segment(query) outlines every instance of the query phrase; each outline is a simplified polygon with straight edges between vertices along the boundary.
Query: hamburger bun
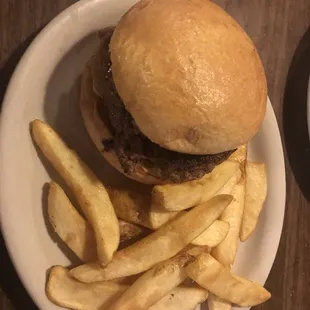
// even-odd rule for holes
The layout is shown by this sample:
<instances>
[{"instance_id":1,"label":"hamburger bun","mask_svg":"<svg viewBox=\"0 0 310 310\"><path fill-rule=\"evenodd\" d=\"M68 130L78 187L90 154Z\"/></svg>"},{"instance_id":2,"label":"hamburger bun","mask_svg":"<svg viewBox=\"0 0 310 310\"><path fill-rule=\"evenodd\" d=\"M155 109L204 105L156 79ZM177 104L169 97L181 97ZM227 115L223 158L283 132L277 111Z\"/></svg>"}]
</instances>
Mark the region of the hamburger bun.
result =
<instances>
[{"instance_id":1,"label":"hamburger bun","mask_svg":"<svg viewBox=\"0 0 310 310\"><path fill-rule=\"evenodd\" d=\"M250 140L257 132L265 114L267 98L267 90L265 74L260 58L251 40L237 22L218 6L207 0L141 0L125 14L116 27L110 45L113 78L119 95L142 133L154 142L167 149L187 154L214 154L234 149Z\"/></svg>"}]
</instances>

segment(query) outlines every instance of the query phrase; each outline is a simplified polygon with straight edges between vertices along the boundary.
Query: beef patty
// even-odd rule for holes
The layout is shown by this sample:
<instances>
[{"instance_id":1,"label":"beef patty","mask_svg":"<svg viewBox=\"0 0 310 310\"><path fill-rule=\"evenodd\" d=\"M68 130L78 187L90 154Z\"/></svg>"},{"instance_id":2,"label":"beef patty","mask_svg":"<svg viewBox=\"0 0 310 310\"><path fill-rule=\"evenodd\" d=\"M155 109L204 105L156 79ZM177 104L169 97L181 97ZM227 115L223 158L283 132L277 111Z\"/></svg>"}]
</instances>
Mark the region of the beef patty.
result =
<instances>
[{"instance_id":1,"label":"beef patty","mask_svg":"<svg viewBox=\"0 0 310 310\"><path fill-rule=\"evenodd\" d=\"M101 45L97 54L93 57L91 69L94 89L98 96L102 98L101 102L98 108L99 115L110 130L113 135L113 139L106 140L102 141L103 145L103 151L106 152L113 150L116 154L125 172L130 175L134 174L137 168L145 167L154 176L162 180L168 180L175 183L179 183L200 178L205 174L211 172L215 166L227 159L233 151L230 151L212 155L194 155L175 152L161 147L146 137L139 129L131 115L126 109L116 90L112 75L109 48L109 43L113 32L113 28L108 28L100 33Z\"/></svg>"}]
</instances>

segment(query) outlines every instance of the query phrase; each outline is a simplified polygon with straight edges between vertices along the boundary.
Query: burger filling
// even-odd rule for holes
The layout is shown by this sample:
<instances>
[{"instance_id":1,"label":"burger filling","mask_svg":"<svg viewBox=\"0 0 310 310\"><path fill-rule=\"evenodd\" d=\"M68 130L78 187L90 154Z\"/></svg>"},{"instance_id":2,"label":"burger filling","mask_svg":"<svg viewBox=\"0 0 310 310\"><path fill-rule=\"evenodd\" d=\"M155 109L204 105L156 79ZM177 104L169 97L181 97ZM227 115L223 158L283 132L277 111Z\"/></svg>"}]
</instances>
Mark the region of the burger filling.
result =
<instances>
[{"instance_id":1,"label":"burger filling","mask_svg":"<svg viewBox=\"0 0 310 310\"><path fill-rule=\"evenodd\" d=\"M149 173L159 179L177 183L201 178L205 174L211 172L215 166L227 159L233 151L230 151L212 155L194 155L175 152L161 147L146 137L140 130L132 117L125 107L115 88L111 70L111 64L109 50L109 43L114 30L110 28L101 32L100 35L102 41L99 52L92 58L92 74L94 90L102 99L98 109L99 114L103 121L109 127L114 139L103 140L103 152L109 152L113 150L116 154L125 173L130 175L134 175L142 169L147 169Z\"/></svg>"}]
</instances>

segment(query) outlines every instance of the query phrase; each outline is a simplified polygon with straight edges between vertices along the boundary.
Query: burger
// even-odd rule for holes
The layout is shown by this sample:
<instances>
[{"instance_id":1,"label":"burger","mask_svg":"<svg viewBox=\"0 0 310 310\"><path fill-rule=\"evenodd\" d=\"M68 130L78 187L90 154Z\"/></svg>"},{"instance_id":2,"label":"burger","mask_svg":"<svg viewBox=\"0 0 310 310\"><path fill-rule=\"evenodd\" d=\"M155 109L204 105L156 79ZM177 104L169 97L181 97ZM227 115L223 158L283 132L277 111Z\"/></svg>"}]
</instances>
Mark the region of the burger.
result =
<instances>
[{"instance_id":1,"label":"burger","mask_svg":"<svg viewBox=\"0 0 310 310\"><path fill-rule=\"evenodd\" d=\"M81 89L81 110L86 127L92 140L108 162L126 176L142 183L153 184L180 183L200 178L229 157L238 147L252 139L257 132L265 115L267 96L266 78L260 58L252 41L238 23L221 8L209 0L142 0L128 10L115 27L110 27L99 32L100 47L86 65L83 75Z\"/></svg>"}]
</instances>

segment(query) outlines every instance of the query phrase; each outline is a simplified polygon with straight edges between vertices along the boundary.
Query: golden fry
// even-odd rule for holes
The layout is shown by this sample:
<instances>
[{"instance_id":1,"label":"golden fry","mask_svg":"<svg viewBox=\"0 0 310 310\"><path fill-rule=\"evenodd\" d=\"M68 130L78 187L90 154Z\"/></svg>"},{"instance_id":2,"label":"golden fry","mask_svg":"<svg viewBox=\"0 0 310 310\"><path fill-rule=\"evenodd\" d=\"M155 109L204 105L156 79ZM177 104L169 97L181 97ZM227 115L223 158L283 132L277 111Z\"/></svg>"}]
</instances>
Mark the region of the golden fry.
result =
<instances>
[{"instance_id":1,"label":"golden fry","mask_svg":"<svg viewBox=\"0 0 310 310\"><path fill-rule=\"evenodd\" d=\"M118 217L126 221L134 223L154 230L160 227L176 216L179 212L170 212L166 210L160 210L151 205L151 195L152 187L148 185L135 183L129 179L126 183L119 187L115 186L108 187L107 190Z\"/></svg>"},{"instance_id":2,"label":"golden fry","mask_svg":"<svg viewBox=\"0 0 310 310\"><path fill-rule=\"evenodd\" d=\"M264 302L270 298L271 294L264 288L258 284L237 276L232 273L209 254L203 253L192 263L188 265L186 269L189 277L199 284L199 285L215 295L234 304L244 307L254 306Z\"/></svg>"},{"instance_id":3,"label":"golden fry","mask_svg":"<svg viewBox=\"0 0 310 310\"><path fill-rule=\"evenodd\" d=\"M160 300L160 301L147 310L191 310L195 309L198 305L202 303L206 300L208 296L208 292L202 288L196 287L177 287Z\"/></svg>"},{"instance_id":4,"label":"golden fry","mask_svg":"<svg viewBox=\"0 0 310 310\"><path fill-rule=\"evenodd\" d=\"M266 168L265 164L261 163L254 163L248 161L246 164L246 172L245 195L245 201L244 210L241 228L240 235L240 241L246 241L255 229L258 221L259 216L263 208L267 193L267 183Z\"/></svg>"},{"instance_id":5,"label":"golden fry","mask_svg":"<svg viewBox=\"0 0 310 310\"><path fill-rule=\"evenodd\" d=\"M152 194L152 205L156 208L163 210L174 211L179 211L193 207L206 201L213 197L227 182L236 172L240 165L237 161L226 161L214 168L214 170L200 179L179 184L171 184L154 186Z\"/></svg>"},{"instance_id":6,"label":"golden fry","mask_svg":"<svg viewBox=\"0 0 310 310\"><path fill-rule=\"evenodd\" d=\"M66 268L60 266L56 266L52 268L48 281L46 289L46 293L51 302L59 306L75 310L84 310L88 309L97 310L101 310L106 309L121 296L128 287L127 285L122 285L112 282L82 283L74 279ZM174 289L149 309L152 310L191 310L201 303L205 301L208 295L207 291L201 288L178 287Z\"/></svg>"},{"instance_id":7,"label":"golden fry","mask_svg":"<svg viewBox=\"0 0 310 310\"><path fill-rule=\"evenodd\" d=\"M90 262L97 259L97 255L96 242L93 230L89 224L79 213L73 206L69 199L60 186L56 182L51 182L49 186L48 199L48 208L49 220L55 231L59 236L78 257L84 262Z\"/></svg>"},{"instance_id":8,"label":"golden fry","mask_svg":"<svg viewBox=\"0 0 310 310\"><path fill-rule=\"evenodd\" d=\"M211 248L215 247L221 243L224 240L228 233L229 229L229 224L228 222L216 220L213 224L206 229L203 233L192 241L193 246L194 245L203 246L207 246Z\"/></svg>"},{"instance_id":9,"label":"golden fry","mask_svg":"<svg viewBox=\"0 0 310 310\"><path fill-rule=\"evenodd\" d=\"M78 257L84 262L92 262L97 260L97 253L95 236L93 230L89 224L74 207L65 193L59 185L54 182L51 182L49 187L48 200L48 208L49 220L55 231L59 236ZM120 241L123 242L132 239L136 239L144 236L148 233L147 229L119 219L120 235Z\"/></svg>"},{"instance_id":10,"label":"golden fry","mask_svg":"<svg viewBox=\"0 0 310 310\"><path fill-rule=\"evenodd\" d=\"M156 231L132 245L117 252L109 265L103 268L97 263L83 265L71 270L71 274L77 279L83 282L93 282L107 280L137 274L149 269L158 263L168 259L174 256L184 248L205 230L219 217L222 212L232 200L232 196L228 195L219 195L211 199L207 202L196 207L168 223Z\"/></svg>"},{"instance_id":11,"label":"golden fry","mask_svg":"<svg viewBox=\"0 0 310 310\"><path fill-rule=\"evenodd\" d=\"M241 146L229 157L229 160L231 160L239 162L240 164L247 160L248 147L247 144L245 144Z\"/></svg>"},{"instance_id":12,"label":"golden fry","mask_svg":"<svg viewBox=\"0 0 310 310\"><path fill-rule=\"evenodd\" d=\"M162 299L167 294L183 282L187 277L187 275L184 266L193 260L197 256L205 251L206 247L196 247L184 251L172 258L157 265L145 273L125 291L122 295L108 310L126 310L147 309Z\"/></svg>"},{"instance_id":13,"label":"golden fry","mask_svg":"<svg viewBox=\"0 0 310 310\"><path fill-rule=\"evenodd\" d=\"M51 270L47 284L46 293L49 299L54 303L59 306L71 309L80 310L92 309L95 310L105 309L121 296L121 294L129 287L112 282L103 282L88 284L82 283L74 279L66 268L59 266L55 266Z\"/></svg>"},{"instance_id":14,"label":"golden fry","mask_svg":"<svg viewBox=\"0 0 310 310\"><path fill-rule=\"evenodd\" d=\"M67 183L77 199L84 213L88 219L95 233L96 239L97 252L100 263L105 264L109 263L118 247L120 238L118 221L106 189L100 181L88 167L73 150L69 149L59 136L50 126L39 120L32 121L32 133L35 141L44 154Z\"/></svg>"},{"instance_id":15,"label":"golden fry","mask_svg":"<svg viewBox=\"0 0 310 310\"><path fill-rule=\"evenodd\" d=\"M213 257L226 267L230 267L234 263L238 245L239 241L239 236L243 213L244 205L244 196L245 192L244 187L244 182L242 179L234 188L231 194L234 198L230 205L223 211L219 219L228 223L230 227L227 235L225 239L216 247L211 252Z\"/></svg>"}]
</instances>

